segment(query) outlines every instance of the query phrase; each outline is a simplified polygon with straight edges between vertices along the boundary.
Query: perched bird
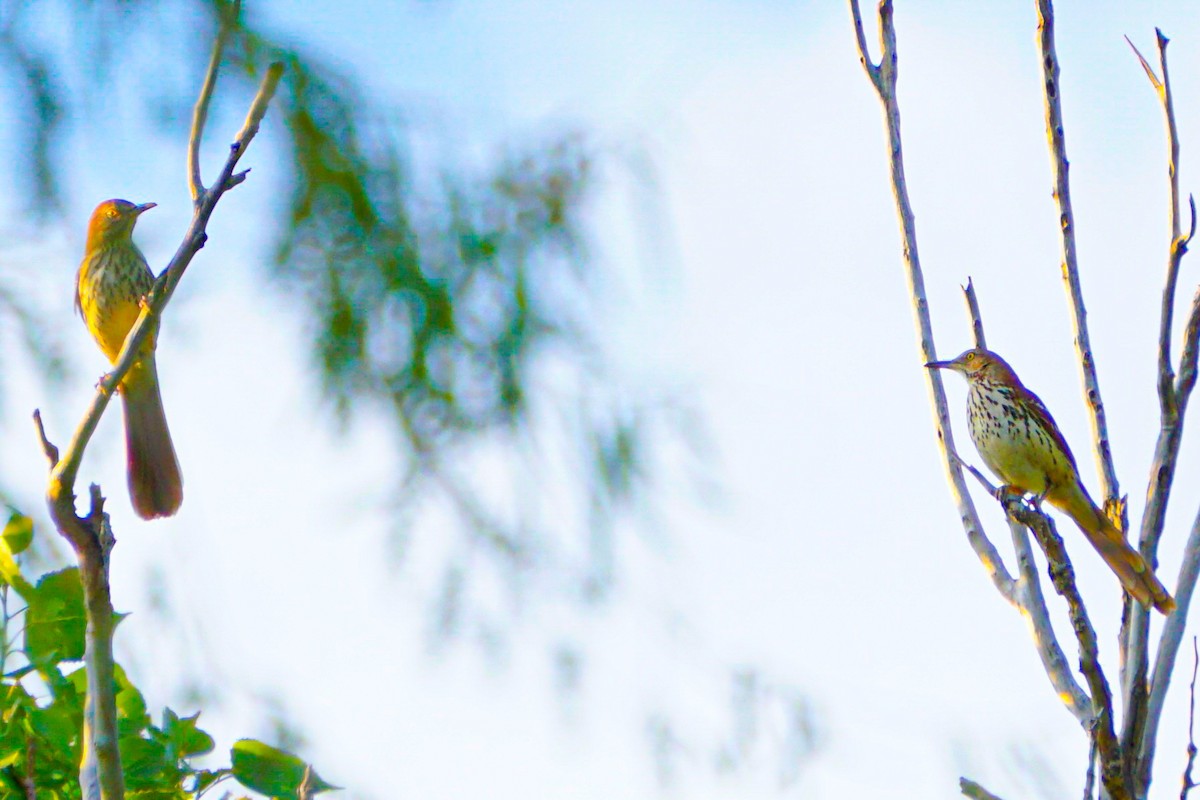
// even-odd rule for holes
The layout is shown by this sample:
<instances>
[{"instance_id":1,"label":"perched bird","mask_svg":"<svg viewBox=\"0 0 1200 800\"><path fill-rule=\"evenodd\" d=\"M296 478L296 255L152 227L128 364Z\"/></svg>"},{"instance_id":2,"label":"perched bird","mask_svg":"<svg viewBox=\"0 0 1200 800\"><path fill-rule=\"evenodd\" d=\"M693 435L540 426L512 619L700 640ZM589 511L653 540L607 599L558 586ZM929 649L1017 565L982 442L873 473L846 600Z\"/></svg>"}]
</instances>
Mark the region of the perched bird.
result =
<instances>
[{"instance_id":1,"label":"perched bird","mask_svg":"<svg viewBox=\"0 0 1200 800\"><path fill-rule=\"evenodd\" d=\"M157 204L149 203L138 205L115 198L104 202L95 208L88 225L85 254L77 274L76 307L103 353L114 365L127 336L140 313L140 304L152 287L155 279L144 257L131 238L138 216ZM119 385L124 410L129 488L134 510L144 519L172 516L182 503L182 478L163 409L155 362L155 331L151 331L135 363Z\"/></svg>"},{"instance_id":2,"label":"perched bird","mask_svg":"<svg viewBox=\"0 0 1200 800\"><path fill-rule=\"evenodd\" d=\"M1168 615L1176 604L1140 553L1127 543L1125 536L1091 500L1081 481L1074 458L1064 438L1042 401L1023 385L1013 370L1001 357L985 349L971 349L952 360L926 363L926 367L952 370L963 375L969 383L968 419L971 438L986 465L1009 487L1042 498L1071 517L1118 578L1126 591L1145 607L1151 606Z\"/></svg>"}]
</instances>

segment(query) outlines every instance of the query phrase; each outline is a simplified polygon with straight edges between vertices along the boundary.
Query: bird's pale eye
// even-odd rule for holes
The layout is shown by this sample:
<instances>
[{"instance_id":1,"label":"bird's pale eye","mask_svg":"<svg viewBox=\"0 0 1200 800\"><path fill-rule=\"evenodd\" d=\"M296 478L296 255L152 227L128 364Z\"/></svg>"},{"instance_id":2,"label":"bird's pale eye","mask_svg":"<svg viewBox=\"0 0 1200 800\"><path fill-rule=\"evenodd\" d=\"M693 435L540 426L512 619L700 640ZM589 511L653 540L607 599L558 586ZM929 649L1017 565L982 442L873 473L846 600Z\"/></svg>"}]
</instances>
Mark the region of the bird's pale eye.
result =
<instances>
[{"instance_id":1,"label":"bird's pale eye","mask_svg":"<svg viewBox=\"0 0 1200 800\"><path fill-rule=\"evenodd\" d=\"M115 220L119 218L120 214L118 210L114 208L109 208L106 213L107 217L111 220Z\"/></svg>"}]
</instances>

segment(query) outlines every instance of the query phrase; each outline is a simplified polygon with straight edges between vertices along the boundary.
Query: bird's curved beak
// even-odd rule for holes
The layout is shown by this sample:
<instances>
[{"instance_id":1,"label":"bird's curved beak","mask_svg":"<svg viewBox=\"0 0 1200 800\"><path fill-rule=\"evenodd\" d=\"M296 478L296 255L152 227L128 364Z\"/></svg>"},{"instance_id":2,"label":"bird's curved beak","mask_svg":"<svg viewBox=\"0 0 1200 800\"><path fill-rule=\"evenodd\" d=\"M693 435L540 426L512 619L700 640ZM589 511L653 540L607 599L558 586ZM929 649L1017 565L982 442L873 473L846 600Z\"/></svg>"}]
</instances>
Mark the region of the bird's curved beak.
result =
<instances>
[{"instance_id":1,"label":"bird's curved beak","mask_svg":"<svg viewBox=\"0 0 1200 800\"><path fill-rule=\"evenodd\" d=\"M924 366L931 369L954 369L954 361L932 361L926 363Z\"/></svg>"},{"instance_id":2,"label":"bird's curved beak","mask_svg":"<svg viewBox=\"0 0 1200 800\"><path fill-rule=\"evenodd\" d=\"M153 202L149 202L136 206L135 209L136 213L139 215L150 209L154 208L157 204Z\"/></svg>"}]
</instances>

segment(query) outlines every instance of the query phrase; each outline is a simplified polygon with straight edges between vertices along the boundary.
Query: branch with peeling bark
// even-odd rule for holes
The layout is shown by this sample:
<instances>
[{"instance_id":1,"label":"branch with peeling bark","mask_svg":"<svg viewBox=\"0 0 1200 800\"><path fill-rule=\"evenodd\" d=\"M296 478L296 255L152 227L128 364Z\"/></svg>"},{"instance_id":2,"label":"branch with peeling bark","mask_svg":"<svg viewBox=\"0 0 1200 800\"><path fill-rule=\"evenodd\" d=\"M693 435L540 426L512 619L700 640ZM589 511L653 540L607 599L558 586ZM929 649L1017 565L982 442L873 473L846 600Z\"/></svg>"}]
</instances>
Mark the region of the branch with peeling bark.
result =
<instances>
[{"instance_id":1,"label":"branch with peeling bark","mask_svg":"<svg viewBox=\"0 0 1200 800\"><path fill-rule=\"evenodd\" d=\"M112 370L101 379L94 397L63 452L49 440L39 411L33 413L41 446L50 466L47 497L50 514L60 534L70 542L79 562L87 618L85 660L87 687L83 738L85 757L80 767L81 789L86 800L119 800L125 796L119 750L114 685L112 637L115 621L109 586L109 557L115 543L99 486L90 486L90 510L84 518L75 512L75 483L85 449L114 392L137 359L142 343L155 327L190 261L206 241L206 224L223 193L244 180L247 171L235 173L237 164L256 134L282 74L282 64L273 64L264 78L220 174L210 189L202 187L197 154L223 48L237 16L237 3L223 22L195 111L189 142L188 176L195 207L192 221L179 248L142 304L140 316L130 332Z\"/></svg>"}]
</instances>

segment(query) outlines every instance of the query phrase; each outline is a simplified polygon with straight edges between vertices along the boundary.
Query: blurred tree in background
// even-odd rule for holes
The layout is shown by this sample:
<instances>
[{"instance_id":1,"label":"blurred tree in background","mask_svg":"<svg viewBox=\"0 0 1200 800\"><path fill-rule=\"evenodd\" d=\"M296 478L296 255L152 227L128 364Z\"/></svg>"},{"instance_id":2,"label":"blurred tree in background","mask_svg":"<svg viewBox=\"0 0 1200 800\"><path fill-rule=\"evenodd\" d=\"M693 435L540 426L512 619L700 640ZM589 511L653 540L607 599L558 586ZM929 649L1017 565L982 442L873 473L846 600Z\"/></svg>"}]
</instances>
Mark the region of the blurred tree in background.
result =
<instances>
[{"instance_id":1,"label":"blurred tree in background","mask_svg":"<svg viewBox=\"0 0 1200 800\"><path fill-rule=\"evenodd\" d=\"M534 434L548 424L563 421L573 504L585 522L587 546L577 551L575 597L588 601L602 597L613 578L611 536L621 512L637 499L648 475L647 431L665 418L613 388L596 332L602 324L593 264L588 259L582 217L591 191L595 157L584 137L572 131L517 145L480 171L451 164L415 163L413 134L365 96L357 82L298 47L286 46L255 26L248 11L230 43L217 104L241 104L272 60L286 64L273 134L284 143L289 182L279 218L258 227L274 237L272 268L263 276L308 323L309 348L325 394L343 423L365 412L386 411L405 469L395 479L401 519L434 505L453 508L465 548L486 558L471 561L512 575L545 562L553 535L544 530L538 482L524 486L532 508L507 507L467 481L474 458L515 454L532 479L539 445ZM66 130L105 110L87 88L123 80L130 71L155 80L140 99L166 134L175 134L185 122L224 0L196 0L169 11L150 1L68 2L53 9L35 2L5 3L0 21L0 59L12 99L9 112L20 147L7 189L29 203L21 212L56 223L70 182L69 165L56 157L56 143ZM0 285L0 311L45 371L61 374L63 360L41 328L43 316ZM181 45L173 50L185 63L164 65L151 77L125 54L137 51L148 31ZM438 614L448 631L471 577L466 570L449 568ZM63 42L46 34L51 13L71 17ZM557 515L555 532L576 527Z\"/></svg>"},{"instance_id":2,"label":"blurred tree in background","mask_svg":"<svg viewBox=\"0 0 1200 800\"><path fill-rule=\"evenodd\" d=\"M274 238L265 284L285 297L307 322L308 350L336 420L344 424L366 414L386 416L403 468L378 480L395 484L398 542L435 516L439 535L453 531L439 588L429 602L437 637L465 635L485 642L511 622L494 608L511 608L495 590L584 608L607 598L618 573L616 536L639 526L625 523L643 507L670 454L687 453L693 428L686 407L621 385L605 355L604 278L589 250L586 219L606 157L579 131L569 130L507 145L492 163L476 166L440 162L421 147L422 132L402 123L403 114L372 99L358 81L299 45L285 43L258 26L250 3L228 47L215 107L241 108L268 63L281 60L287 67L272 112L272 134L289 166L284 200L258 228ZM225 0L192 0L167 6L146 0L67 0L54 4L11 0L0 5L0 62L18 168L1 178L10 197L26 202L13 210L48 226L63 223L72 167L59 156L59 143L73 127L102 125L106 105L124 93L163 134L180 140ZM761 707L783 699L789 765L809 754L817 738L808 709L792 690L765 683L752 667L728 668L736 733L713 759L720 771L731 771L752 745ZM0 332L14 337L51 379L63 375L63 359L39 321L45 317L8 288L0 271ZM680 732L665 717L653 716L648 734L664 771ZM575 685L582 657L574 645L562 645L553 655L565 685ZM160 43L148 58L135 55L148 40Z\"/></svg>"}]
</instances>

